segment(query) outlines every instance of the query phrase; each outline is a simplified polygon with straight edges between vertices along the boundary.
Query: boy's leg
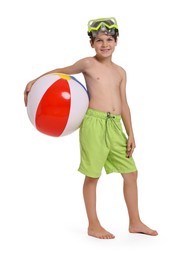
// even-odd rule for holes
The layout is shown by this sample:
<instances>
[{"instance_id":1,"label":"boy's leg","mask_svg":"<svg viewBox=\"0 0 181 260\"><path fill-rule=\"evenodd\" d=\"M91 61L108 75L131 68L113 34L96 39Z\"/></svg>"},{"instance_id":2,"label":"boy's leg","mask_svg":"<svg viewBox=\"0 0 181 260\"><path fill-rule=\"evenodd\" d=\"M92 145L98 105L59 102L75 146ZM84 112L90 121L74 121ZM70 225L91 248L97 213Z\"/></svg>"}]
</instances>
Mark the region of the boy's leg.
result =
<instances>
[{"instance_id":1,"label":"boy's leg","mask_svg":"<svg viewBox=\"0 0 181 260\"><path fill-rule=\"evenodd\" d=\"M158 235L157 231L151 229L144 224L142 222L139 215L138 202L138 198L137 179L137 172L133 172L133 173L122 174L124 181L124 189L123 187L125 201L127 206L129 218L129 232L134 233L141 233L154 236Z\"/></svg>"},{"instance_id":2,"label":"boy's leg","mask_svg":"<svg viewBox=\"0 0 181 260\"><path fill-rule=\"evenodd\" d=\"M104 229L101 225L97 216L96 205L96 189L99 178L95 178L87 177L86 175L83 187L83 192L85 205L88 219L89 224L88 229L88 235L93 236L99 238L106 239L110 239L114 238L114 235L113 235Z\"/></svg>"}]
</instances>

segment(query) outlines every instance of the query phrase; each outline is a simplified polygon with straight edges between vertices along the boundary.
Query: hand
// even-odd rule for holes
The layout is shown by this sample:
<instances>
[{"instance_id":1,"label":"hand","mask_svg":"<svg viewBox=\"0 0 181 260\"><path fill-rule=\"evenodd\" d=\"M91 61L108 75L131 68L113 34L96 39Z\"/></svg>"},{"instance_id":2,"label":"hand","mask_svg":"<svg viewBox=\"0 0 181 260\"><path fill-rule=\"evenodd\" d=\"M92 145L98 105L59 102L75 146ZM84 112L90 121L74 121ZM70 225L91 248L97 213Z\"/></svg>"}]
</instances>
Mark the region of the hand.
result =
<instances>
[{"instance_id":1,"label":"hand","mask_svg":"<svg viewBox=\"0 0 181 260\"><path fill-rule=\"evenodd\" d=\"M24 101L26 107L27 105L28 95L30 91L32 86L36 80L32 80L34 81L31 81L27 84L25 89L24 92Z\"/></svg>"},{"instance_id":2,"label":"hand","mask_svg":"<svg viewBox=\"0 0 181 260\"><path fill-rule=\"evenodd\" d=\"M127 146L127 156L129 159L132 155L136 146L135 143L134 137L130 136L128 137Z\"/></svg>"}]
</instances>

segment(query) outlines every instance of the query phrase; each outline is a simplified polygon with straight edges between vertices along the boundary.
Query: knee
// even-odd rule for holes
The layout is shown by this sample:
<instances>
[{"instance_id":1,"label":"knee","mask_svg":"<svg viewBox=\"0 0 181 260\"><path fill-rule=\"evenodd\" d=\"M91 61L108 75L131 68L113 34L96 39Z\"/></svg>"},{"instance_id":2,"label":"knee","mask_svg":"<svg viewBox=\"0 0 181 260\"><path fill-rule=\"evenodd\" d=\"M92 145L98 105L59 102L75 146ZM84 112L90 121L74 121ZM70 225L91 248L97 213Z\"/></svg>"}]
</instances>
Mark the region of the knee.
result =
<instances>
[{"instance_id":1,"label":"knee","mask_svg":"<svg viewBox=\"0 0 181 260\"><path fill-rule=\"evenodd\" d=\"M99 179L100 178L94 178L86 176L84 181L84 185L96 185Z\"/></svg>"},{"instance_id":2,"label":"knee","mask_svg":"<svg viewBox=\"0 0 181 260\"><path fill-rule=\"evenodd\" d=\"M125 174L122 174L123 178L126 183L133 183L137 182L138 174L137 170L136 172L129 173Z\"/></svg>"}]
</instances>

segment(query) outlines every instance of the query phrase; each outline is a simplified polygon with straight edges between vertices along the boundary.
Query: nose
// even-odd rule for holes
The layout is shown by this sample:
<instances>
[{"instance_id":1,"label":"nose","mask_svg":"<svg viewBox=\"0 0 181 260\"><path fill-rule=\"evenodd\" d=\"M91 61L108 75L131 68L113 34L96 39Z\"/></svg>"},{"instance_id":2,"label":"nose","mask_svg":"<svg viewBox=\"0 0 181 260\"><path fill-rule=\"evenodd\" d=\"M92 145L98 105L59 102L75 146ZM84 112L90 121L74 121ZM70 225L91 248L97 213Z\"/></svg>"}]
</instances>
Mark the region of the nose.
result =
<instances>
[{"instance_id":1,"label":"nose","mask_svg":"<svg viewBox=\"0 0 181 260\"><path fill-rule=\"evenodd\" d=\"M102 44L103 47L107 47L108 43L107 45L107 41L103 41Z\"/></svg>"}]
</instances>

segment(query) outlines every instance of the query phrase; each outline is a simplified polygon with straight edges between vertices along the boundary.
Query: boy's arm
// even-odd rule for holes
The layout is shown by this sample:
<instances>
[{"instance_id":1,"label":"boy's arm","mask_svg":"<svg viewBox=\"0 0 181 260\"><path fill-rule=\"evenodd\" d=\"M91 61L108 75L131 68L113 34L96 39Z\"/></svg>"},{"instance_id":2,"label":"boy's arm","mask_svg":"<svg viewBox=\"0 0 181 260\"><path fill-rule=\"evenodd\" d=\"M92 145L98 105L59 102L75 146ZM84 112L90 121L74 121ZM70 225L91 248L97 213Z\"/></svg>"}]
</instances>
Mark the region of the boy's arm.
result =
<instances>
[{"instance_id":1,"label":"boy's arm","mask_svg":"<svg viewBox=\"0 0 181 260\"><path fill-rule=\"evenodd\" d=\"M129 157L131 157L135 147L136 147L135 143L133 130L131 118L131 114L129 106L127 101L126 92L126 73L124 70L123 75L123 77L121 83L120 89L121 93L121 98L122 112L121 116L125 127L126 132L128 136L127 151L128 158Z\"/></svg>"},{"instance_id":2,"label":"boy's arm","mask_svg":"<svg viewBox=\"0 0 181 260\"><path fill-rule=\"evenodd\" d=\"M26 107L27 105L27 98L32 86L38 78L39 78L45 75L52 73L62 73L70 75L71 74L76 74L84 72L84 71L88 65L89 63L87 58L85 58L78 61L72 65L62 68L55 69L50 71L43 74L37 78L31 81L27 84L25 89L24 92L24 102Z\"/></svg>"}]
</instances>

